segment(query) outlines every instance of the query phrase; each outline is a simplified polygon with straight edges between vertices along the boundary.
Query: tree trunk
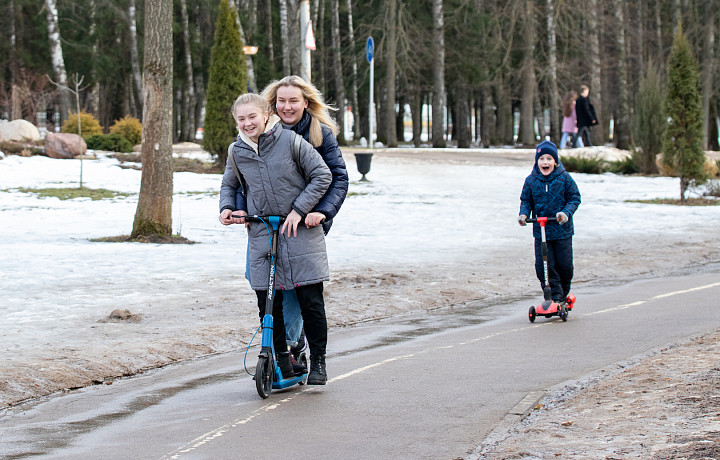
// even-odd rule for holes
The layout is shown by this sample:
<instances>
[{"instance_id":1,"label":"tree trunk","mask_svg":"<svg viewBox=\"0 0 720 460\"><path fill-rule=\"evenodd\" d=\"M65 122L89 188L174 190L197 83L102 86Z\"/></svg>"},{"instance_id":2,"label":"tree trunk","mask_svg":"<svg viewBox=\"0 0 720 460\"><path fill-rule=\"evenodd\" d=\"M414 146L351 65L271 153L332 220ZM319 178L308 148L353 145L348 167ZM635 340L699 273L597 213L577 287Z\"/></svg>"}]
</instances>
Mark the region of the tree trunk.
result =
<instances>
[{"instance_id":1,"label":"tree trunk","mask_svg":"<svg viewBox=\"0 0 720 460\"><path fill-rule=\"evenodd\" d=\"M446 146L444 131L445 69L444 20L443 0L433 0L433 83L432 116L432 143L433 147L442 148Z\"/></svg>"},{"instance_id":2,"label":"tree trunk","mask_svg":"<svg viewBox=\"0 0 720 460\"><path fill-rule=\"evenodd\" d=\"M455 133L456 133L457 144L459 148L469 148L470 144L470 137L468 129L468 116L469 112L468 105L468 100L469 90L463 85L459 85L455 103L456 103L456 117L453 124Z\"/></svg>"},{"instance_id":3,"label":"tree trunk","mask_svg":"<svg viewBox=\"0 0 720 460\"><path fill-rule=\"evenodd\" d=\"M91 85L90 91L85 104L87 113L91 113L96 114L99 109L100 103L100 85L98 79L97 64L94 63L92 67L92 73L90 77ZM90 26L89 33L91 37L95 37L92 47L92 56L98 56L98 39L96 35L97 24L96 23L96 4L95 0L90 0Z\"/></svg>"},{"instance_id":4,"label":"tree trunk","mask_svg":"<svg viewBox=\"0 0 720 460\"><path fill-rule=\"evenodd\" d=\"M492 92L490 87L484 86L481 90L482 103L481 108L480 139L482 146L486 148L490 147L492 142L496 139L494 117L494 106L492 98Z\"/></svg>"},{"instance_id":5,"label":"tree trunk","mask_svg":"<svg viewBox=\"0 0 720 460\"><path fill-rule=\"evenodd\" d=\"M343 73L341 56L342 52L341 46L339 26L339 0L331 0L331 14L332 30L331 37L333 52L333 68L336 96L336 108L337 106L336 118L339 130L337 137L338 141L341 145L345 143L345 94Z\"/></svg>"},{"instance_id":6,"label":"tree trunk","mask_svg":"<svg viewBox=\"0 0 720 460\"><path fill-rule=\"evenodd\" d=\"M131 237L150 236L154 235L166 237L171 236L172 224L173 167L172 152L171 116L172 104L173 64L173 36L172 32L173 18L173 0L155 0L145 2L145 38L143 95L144 99L141 187Z\"/></svg>"},{"instance_id":7,"label":"tree trunk","mask_svg":"<svg viewBox=\"0 0 720 460\"><path fill-rule=\"evenodd\" d=\"M301 75L302 65L301 60L301 46L304 46L304 40L300 38L299 1L293 0L288 3L288 20L290 51L290 62L292 74Z\"/></svg>"},{"instance_id":8,"label":"tree trunk","mask_svg":"<svg viewBox=\"0 0 720 460\"><path fill-rule=\"evenodd\" d=\"M415 87L413 91L413 95L411 103L412 130L413 136L413 144L416 148L421 146L422 124L422 112L423 100L422 93L418 87Z\"/></svg>"},{"instance_id":9,"label":"tree trunk","mask_svg":"<svg viewBox=\"0 0 720 460\"><path fill-rule=\"evenodd\" d=\"M186 2L186 0L180 0L180 9L183 32L183 42L185 62L185 81L183 87L183 94L180 115L182 122L181 139L184 141L193 141L195 133L194 118L195 97L193 71L192 57L190 43L189 23Z\"/></svg>"},{"instance_id":10,"label":"tree trunk","mask_svg":"<svg viewBox=\"0 0 720 460\"><path fill-rule=\"evenodd\" d=\"M17 40L15 6L15 0L10 0L9 8L10 24L10 54L9 58L11 93L11 99L10 120L18 119L22 117L20 104L19 103L18 75L17 50Z\"/></svg>"},{"instance_id":11,"label":"tree trunk","mask_svg":"<svg viewBox=\"0 0 720 460\"><path fill-rule=\"evenodd\" d=\"M524 46L524 51L522 67L522 90L520 110L519 132L519 141L524 145L534 145L536 141L534 127L534 104L536 85L535 63L533 54L535 45L535 30L534 9L533 0L525 0L524 7L524 26L523 30Z\"/></svg>"},{"instance_id":12,"label":"tree trunk","mask_svg":"<svg viewBox=\"0 0 720 460\"><path fill-rule=\"evenodd\" d=\"M561 111L559 99L559 93L557 81L557 53L556 36L555 13L555 0L547 0L548 14L547 18L548 40L549 78L550 131L551 139L558 143L560 140L560 131L561 127L560 122L560 117Z\"/></svg>"},{"instance_id":13,"label":"tree trunk","mask_svg":"<svg viewBox=\"0 0 720 460\"><path fill-rule=\"evenodd\" d=\"M266 33L268 42L267 45L268 59L270 63L271 75L273 77L276 70L274 52L273 31L272 8L272 1L265 1L266 11L265 15L266 21L265 28L266 26Z\"/></svg>"},{"instance_id":14,"label":"tree trunk","mask_svg":"<svg viewBox=\"0 0 720 460\"><path fill-rule=\"evenodd\" d=\"M384 58L386 66L385 83L385 87L386 95L384 107L386 123L384 125L386 144L389 147L397 147L397 134L395 121L396 115L395 105L396 101L396 81L397 37L397 0L386 0L385 18L386 22L385 31L386 36L385 41L386 54Z\"/></svg>"},{"instance_id":15,"label":"tree trunk","mask_svg":"<svg viewBox=\"0 0 720 460\"><path fill-rule=\"evenodd\" d=\"M352 76L351 93L351 99L353 119L353 138L357 140L360 138L359 126L361 126L361 120L358 102L358 90L357 67L357 61L353 23L352 0L346 0L347 13L348 17L348 37L351 51L349 57L351 65Z\"/></svg>"},{"instance_id":16,"label":"tree trunk","mask_svg":"<svg viewBox=\"0 0 720 460\"><path fill-rule=\"evenodd\" d=\"M67 75L63 56L56 3L56 0L45 0L46 13L48 25L48 34L50 51L53 70L57 83L61 88L59 93L60 115L60 125L67 119L71 105L69 92L65 89L68 85Z\"/></svg>"},{"instance_id":17,"label":"tree trunk","mask_svg":"<svg viewBox=\"0 0 720 460\"><path fill-rule=\"evenodd\" d=\"M613 7L615 11L615 17L617 30L615 36L618 55L617 58L617 70L618 86L617 90L618 98L618 105L615 120L615 137L616 147L626 151L629 147L630 134L629 136L629 117L628 84L628 79L626 57L626 43L624 5L624 0L615 0Z\"/></svg>"},{"instance_id":18,"label":"tree trunk","mask_svg":"<svg viewBox=\"0 0 720 460\"><path fill-rule=\"evenodd\" d=\"M591 131L593 145L603 145L607 137L607 129L608 125L603 116L603 103L601 77L600 32L598 25L598 18L602 17L602 3L597 0L589 0L588 15L588 62L591 73L590 80L591 98L595 107L598 124Z\"/></svg>"},{"instance_id":19,"label":"tree trunk","mask_svg":"<svg viewBox=\"0 0 720 460\"><path fill-rule=\"evenodd\" d=\"M130 27L129 32L132 76L134 84L132 97L135 102L132 106L134 116L141 118L139 114L143 113L142 88L142 78L139 63L137 36L136 9L135 4L135 0L129 0L128 11L128 18Z\"/></svg>"},{"instance_id":20,"label":"tree trunk","mask_svg":"<svg viewBox=\"0 0 720 460\"><path fill-rule=\"evenodd\" d=\"M702 145L704 150L708 150L710 126L710 104L713 93L714 44L715 40L714 35L717 8L713 0L705 0L705 18L708 19L705 25L705 31L703 51L701 84L702 86L702 120L703 130Z\"/></svg>"},{"instance_id":21,"label":"tree trunk","mask_svg":"<svg viewBox=\"0 0 720 460\"><path fill-rule=\"evenodd\" d=\"M252 92L258 92L256 81L252 56L246 53L245 59L248 71L248 86ZM243 46L248 45L242 24L240 20L240 16L239 11L236 17L237 21L236 21ZM234 0L229 0L229 5L231 9L235 9ZM255 10L249 13L251 15L255 15Z\"/></svg>"},{"instance_id":22,"label":"tree trunk","mask_svg":"<svg viewBox=\"0 0 720 460\"><path fill-rule=\"evenodd\" d=\"M284 76L290 75L290 50L288 16L287 0L279 0L280 25L281 33L282 64Z\"/></svg>"},{"instance_id":23,"label":"tree trunk","mask_svg":"<svg viewBox=\"0 0 720 460\"><path fill-rule=\"evenodd\" d=\"M319 61L318 70L319 68L318 77L318 87L323 94L327 94L326 69L326 63L324 53L317 53L317 57ZM319 39L318 45L322 47L325 34L325 6L326 2L324 0L319 1L318 23L318 28L316 36L316 40Z\"/></svg>"}]
</instances>

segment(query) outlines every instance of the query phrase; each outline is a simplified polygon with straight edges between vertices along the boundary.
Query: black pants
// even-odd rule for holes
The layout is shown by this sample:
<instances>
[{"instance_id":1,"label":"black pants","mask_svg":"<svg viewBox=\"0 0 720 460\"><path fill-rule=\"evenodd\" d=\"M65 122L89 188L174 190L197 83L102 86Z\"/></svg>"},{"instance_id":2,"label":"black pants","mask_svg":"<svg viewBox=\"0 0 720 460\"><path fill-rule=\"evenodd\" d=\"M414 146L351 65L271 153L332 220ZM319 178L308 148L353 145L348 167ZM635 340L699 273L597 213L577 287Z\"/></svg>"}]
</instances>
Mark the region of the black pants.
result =
<instances>
[{"instance_id":1,"label":"black pants","mask_svg":"<svg viewBox=\"0 0 720 460\"><path fill-rule=\"evenodd\" d=\"M578 131L573 138L571 145L572 148L575 148L577 143L577 139L581 136L581 138L585 147L593 146L591 139L589 126L578 127Z\"/></svg>"},{"instance_id":2,"label":"black pants","mask_svg":"<svg viewBox=\"0 0 720 460\"><path fill-rule=\"evenodd\" d=\"M572 243L572 238L557 240L551 240L547 241L548 251L548 275L550 283L552 299L559 300L563 299L569 294L574 271ZM535 238L535 266L536 274L541 283L543 290L545 285L541 242L541 238Z\"/></svg>"},{"instance_id":3,"label":"black pants","mask_svg":"<svg viewBox=\"0 0 720 460\"><path fill-rule=\"evenodd\" d=\"M327 338L327 322L326 318L322 282L310 285L295 287L303 319L305 332L311 355L324 356L326 352ZM276 290L273 302L273 340L276 352L281 351L287 351L286 335L282 308L283 290ZM267 290L257 290L259 314L261 321L264 316L267 298Z\"/></svg>"}]
</instances>

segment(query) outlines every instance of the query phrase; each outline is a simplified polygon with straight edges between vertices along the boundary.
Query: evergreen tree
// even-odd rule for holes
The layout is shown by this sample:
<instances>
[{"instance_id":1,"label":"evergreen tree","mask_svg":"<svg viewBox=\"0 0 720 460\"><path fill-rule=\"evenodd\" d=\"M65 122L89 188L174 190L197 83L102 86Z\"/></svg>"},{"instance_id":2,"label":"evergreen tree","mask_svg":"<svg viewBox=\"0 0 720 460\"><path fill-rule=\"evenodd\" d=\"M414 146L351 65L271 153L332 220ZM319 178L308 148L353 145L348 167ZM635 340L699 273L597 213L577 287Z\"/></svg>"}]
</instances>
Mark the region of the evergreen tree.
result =
<instances>
[{"instance_id":1,"label":"evergreen tree","mask_svg":"<svg viewBox=\"0 0 720 460\"><path fill-rule=\"evenodd\" d=\"M233 103L238 96L247 92L247 68L242 50L243 45L236 22L236 14L234 10L230 10L228 0L221 0L220 9L215 32L215 41L211 51L211 57L204 128L203 148L212 154L217 156L217 163L224 165L227 159L227 150L228 146L236 135L236 124L230 111Z\"/></svg>"},{"instance_id":2,"label":"evergreen tree","mask_svg":"<svg viewBox=\"0 0 720 460\"><path fill-rule=\"evenodd\" d=\"M633 150L633 160L640 171L645 174L654 174L658 172L656 157L662 150L662 146L666 120L663 108L663 95L660 76L652 60L648 65L646 73L640 82L635 105L635 142L641 147L641 151Z\"/></svg>"},{"instance_id":3,"label":"evergreen tree","mask_svg":"<svg viewBox=\"0 0 720 460\"><path fill-rule=\"evenodd\" d=\"M673 168L680 177L680 200L685 201L685 193L690 184L704 179L704 169L705 155L702 149L702 110L699 80L699 69L680 23L675 34L671 51L667 64L668 73L665 103L665 112L669 119L663 143L663 162Z\"/></svg>"}]
</instances>

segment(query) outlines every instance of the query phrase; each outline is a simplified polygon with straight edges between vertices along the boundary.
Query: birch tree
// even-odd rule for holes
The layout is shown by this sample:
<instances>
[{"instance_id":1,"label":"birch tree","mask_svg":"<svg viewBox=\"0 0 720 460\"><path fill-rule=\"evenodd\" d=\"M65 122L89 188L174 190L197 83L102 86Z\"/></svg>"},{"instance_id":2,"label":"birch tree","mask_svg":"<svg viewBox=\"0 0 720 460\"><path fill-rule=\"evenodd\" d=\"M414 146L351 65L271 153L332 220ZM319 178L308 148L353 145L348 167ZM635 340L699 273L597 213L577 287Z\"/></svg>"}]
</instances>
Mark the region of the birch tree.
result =
<instances>
[{"instance_id":1,"label":"birch tree","mask_svg":"<svg viewBox=\"0 0 720 460\"><path fill-rule=\"evenodd\" d=\"M134 84L134 88L133 99L137 102L133 108L133 114L137 116L142 113L143 101L141 100L142 90L142 78L139 63L137 36L136 9L135 4L135 0L129 0L128 8L129 34L131 59L132 77Z\"/></svg>"},{"instance_id":2,"label":"birch tree","mask_svg":"<svg viewBox=\"0 0 720 460\"><path fill-rule=\"evenodd\" d=\"M180 0L180 10L183 33L182 33L184 52L185 76L185 81L183 85L182 107L181 114L183 122L181 132L181 139L185 141L193 141L195 132L194 115L195 96L193 72L193 64L190 43L190 34L186 0Z\"/></svg>"},{"instance_id":3,"label":"birch tree","mask_svg":"<svg viewBox=\"0 0 720 460\"><path fill-rule=\"evenodd\" d=\"M717 16L717 7L712 0L705 0L703 7L705 12L705 16L708 20L705 25L703 49L702 80L702 112L703 132L702 143L703 149L708 150L709 146L710 116L710 104L713 93L714 49L715 51L715 24Z\"/></svg>"},{"instance_id":4,"label":"birch tree","mask_svg":"<svg viewBox=\"0 0 720 460\"><path fill-rule=\"evenodd\" d=\"M548 43L549 79L549 92L550 118L551 138L558 142L560 139L560 113L559 94L557 80L557 50L556 37L555 6L555 0L547 0L547 21Z\"/></svg>"},{"instance_id":5,"label":"birch tree","mask_svg":"<svg viewBox=\"0 0 720 460\"><path fill-rule=\"evenodd\" d=\"M258 92L252 56L248 54L244 56L246 62L247 70L247 74L248 84L251 90L251 91ZM237 25L242 43L248 45L248 41L246 40L246 36L241 22L238 13L236 16L237 21ZM234 10L235 9L234 0L230 0L229 3L230 8ZM255 16L256 9L251 11L246 11L249 16Z\"/></svg>"},{"instance_id":6,"label":"birch tree","mask_svg":"<svg viewBox=\"0 0 720 460\"><path fill-rule=\"evenodd\" d=\"M598 124L591 131L593 145L603 145L607 136L607 123L603 117L603 97L601 79L601 72L602 66L600 50L600 32L598 24L598 20L602 15L602 3L597 0L589 0L588 9L588 60L590 71L590 84L591 96L594 103Z\"/></svg>"},{"instance_id":7,"label":"birch tree","mask_svg":"<svg viewBox=\"0 0 720 460\"><path fill-rule=\"evenodd\" d=\"M352 0L346 0L346 4L348 21L348 38L350 45L350 51L349 56L351 68L351 75L352 79L351 88L351 101L354 127L353 128L353 135L354 139L360 139L360 134L361 118L358 103L358 90L357 67L357 57L353 23Z\"/></svg>"},{"instance_id":8,"label":"birch tree","mask_svg":"<svg viewBox=\"0 0 720 460\"><path fill-rule=\"evenodd\" d=\"M442 148L446 146L444 134L444 113L445 91L445 54L444 31L444 15L443 0L433 0L433 50L434 54L433 59L433 85L432 108L432 141L433 147Z\"/></svg>"},{"instance_id":9,"label":"birch tree","mask_svg":"<svg viewBox=\"0 0 720 460\"><path fill-rule=\"evenodd\" d=\"M281 37L282 61L283 74L286 76L290 74L290 50L288 16L287 0L279 0L280 27Z\"/></svg>"},{"instance_id":10,"label":"birch tree","mask_svg":"<svg viewBox=\"0 0 720 460\"><path fill-rule=\"evenodd\" d=\"M150 236L171 237L172 221L173 168L172 152L173 54L172 14L173 8L173 0L155 0L145 2L145 45L144 49L143 114L142 170L140 193L131 235L133 239Z\"/></svg>"},{"instance_id":11,"label":"birch tree","mask_svg":"<svg viewBox=\"0 0 720 460\"><path fill-rule=\"evenodd\" d=\"M534 145L536 141L534 127L534 110L535 92L537 84L536 81L534 53L535 41L535 30L534 9L533 0L525 0L523 6L524 10L523 41L522 80L522 90L520 110L519 141L525 145Z\"/></svg>"},{"instance_id":12,"label":"birch tree","mask_svg":"<svg viewBox=\"0 0 720 460\"><path fill-rule=\"evenodd\" d=\"M45 6L48 25L48 38L53 71L58 88L64 88L68 87L68 80L64 60L59 27L56 0L45 0ZM60 89L59 97L61 124L68 117L68 113L70 106L70 96L66 90Z\"/></svg>"},{"instance_id":13,"label":"birch tree","mask_svg":"<svg viewBox=\"0 0 720 460\"><path fill-rule=\"evenodd\" d=\"M614 0L613 7L615 11L615 21L616 29L615 36L617 52L617 90L618 100L615 119L614 129L616 146L621 149L627 149L630 143L629 120L628 76L627 73L626 50L625 17L624 12L624 0Z\"/></svg>"}]
</instances>

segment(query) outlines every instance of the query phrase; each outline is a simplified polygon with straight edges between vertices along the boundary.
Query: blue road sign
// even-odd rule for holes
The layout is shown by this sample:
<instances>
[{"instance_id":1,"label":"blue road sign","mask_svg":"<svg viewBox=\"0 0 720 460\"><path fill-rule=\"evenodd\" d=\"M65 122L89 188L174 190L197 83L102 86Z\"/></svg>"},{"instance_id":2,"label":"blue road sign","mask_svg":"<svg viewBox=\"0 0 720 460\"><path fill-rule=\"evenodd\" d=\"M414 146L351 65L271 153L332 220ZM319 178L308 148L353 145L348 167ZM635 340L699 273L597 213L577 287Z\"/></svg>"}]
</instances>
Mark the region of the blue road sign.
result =
<instances>
[{"instance_id":1,"label":"blue road sign","mask_svg":"<svg viewBox=\"0 0 720 460\"><path fill-rule=\"evenodd\" d=\"M366 55L368 63L372 62L374 53L374 42L372 36L370 36L367 41L366 50Z\"/></svg>"}]
</instances>

